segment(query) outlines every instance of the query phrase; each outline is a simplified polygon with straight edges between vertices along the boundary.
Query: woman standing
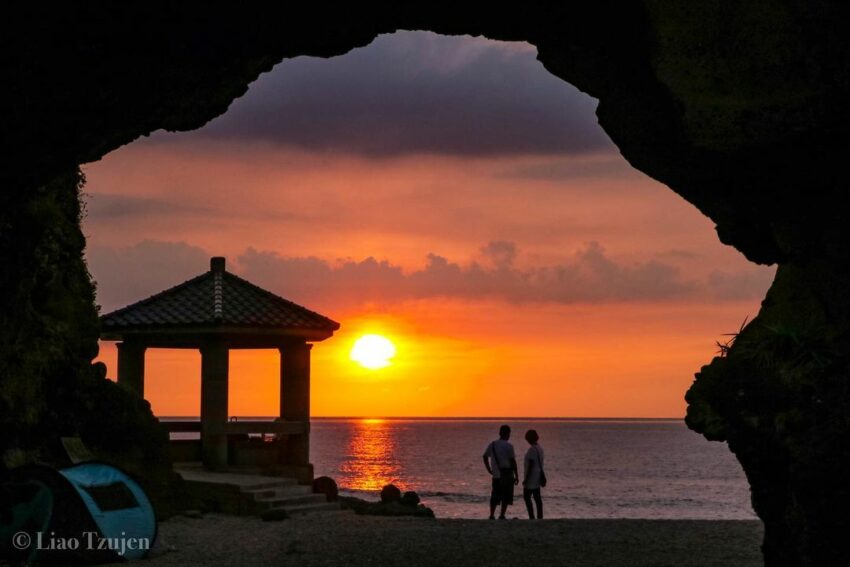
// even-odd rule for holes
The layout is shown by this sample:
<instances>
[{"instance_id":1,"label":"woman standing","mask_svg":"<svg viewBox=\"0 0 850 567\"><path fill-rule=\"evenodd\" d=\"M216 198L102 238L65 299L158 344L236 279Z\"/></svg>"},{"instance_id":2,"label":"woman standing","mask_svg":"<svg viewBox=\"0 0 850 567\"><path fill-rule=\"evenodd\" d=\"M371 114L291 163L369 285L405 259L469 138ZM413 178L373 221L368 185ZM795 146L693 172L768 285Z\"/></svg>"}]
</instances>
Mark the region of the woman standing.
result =
<instances>
[{"instance_id":1,"label":"woman standing","mask_svg":"<svg viewBox=\"0 0 850 567\"><path fill-rule=\"evenodd\" d=\"M536 519L543 519L543 512L541 492L541 487L546 486L546 480L543 467L544 458L542 449L538 443L539 439L538 433L533 429L526 432L525 439L531 445L525 455L524 462L523 496L530 520L535 518L532 502L533 497L537 510Z\"/></svg>"}]
</instances>

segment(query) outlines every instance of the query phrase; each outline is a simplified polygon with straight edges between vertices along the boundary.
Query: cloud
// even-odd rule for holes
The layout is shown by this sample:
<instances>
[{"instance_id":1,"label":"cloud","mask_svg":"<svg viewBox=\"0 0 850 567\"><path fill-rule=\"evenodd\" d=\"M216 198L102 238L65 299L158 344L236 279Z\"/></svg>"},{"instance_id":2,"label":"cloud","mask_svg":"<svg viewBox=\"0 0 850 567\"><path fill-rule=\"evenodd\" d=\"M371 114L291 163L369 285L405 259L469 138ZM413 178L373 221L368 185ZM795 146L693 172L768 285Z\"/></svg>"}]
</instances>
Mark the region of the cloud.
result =
<instances>
[{"instance_id":1,"label":"cloud","mask_svg":"<svg viewBox=\"0 0 850 567\"><path fill-rule=\"evenodd\" d=\"M340 260L334 263L316 258L295 258L249 249L237 259L242 273L247 278L295 300L312 301L340 298L353 302L385 302L442 297L476 299L488 297L517 303L540 302L567 303L620 302L673 299L694 296L700 292L700 283L682 277L677 267L654 261L624 265L611 260L599 243L593 242L576 252L571 259L559 264L518 268L514 264L519 252L514 242L492 241L480 249L482 260L461 264L437 254L429 254L423 268L406 273L392 263L368 258L362 261Z\"/></svg>"},{"instance_id":2,"label":"cloud","mask_svg":"<svg viewBox=\"0 0 850 567\"><path fill-rule=\"evenodd\" d=\"M341 260L333 264L317 257L282 257L276 253L248 248L238 259L240 275L255 283L293 300L324 298L340 298L344 301L358 301L381 298L387 294L396 295L398 290L406 285L406 278L400 267L370 257L360 261Z\"/></svg>"},{"instance_id":3,"label":"cloud","mask_svg":"<svg viewBox=\"0 0 850 567\"><path fill-rule=\"evenodd\" d=\"M701 259L702 255L691 250L679 249L672 249L655 254L656 257L688 261L695 261Z\"/></svg>"},{"instance_id":4,"label":"cloud","mask_svg":"<svg viewBox=\"0 0 850 567\"><path fill-rule=\"evenodd\" d=\"M383 157L417 153L464 155L551 154L576 154L613 149L613 145L597 123L594 112L597 101L545 71L530 48L464 36L446 37L427 32L400 32L378 37L371 45L331 59L300 57L283 62L252 84L247 94L233 103L227 113L202 129L182 136L235 141L259 141L316 151L339 151L374 157ZM169 140L169 136L157 135L154 140Z\"/></svg>"},{"instance_id":5,"label":"cloud","mask_svg":"<svg viewBox=\"0 0 850 567\"><path fill-rule=\"evenodd\" d=\"M480 249L483 256L487 259L498 269L509 269L512 265L517 255L517 250L515 242L501 241L492 241Z\"/></svg>"},{"instance_id":6,"label":"cloud","mask_svg":"<svg viewBox=\"0 0 850 567\"><path fill-rule=\"evenodd\" d=\"M762 297L770 284L774 270L757 266L740 272L713 271L707 278L688 278L677 266L655 260L633 263L620 263L610 258L598 242L590 242L561 263L520 268L514 265L521 252L513 241L492 241L479 249L480 260L462 264L437 254L429 254L422 268L406 272L392 262L369 257L361 260L341 259L333 262L315 257L287 257L274 252L248 248L227 268L245 278L291 300L306 304L388 304L409 300L434 298L477 299L499 299L515 303L612 303L690 299L732 301ZM87 254L90 270L98 283L98 302L108 311L149 296L206 271L210 255L202 249L180 242L144 241L121 250L94 246Z\"/></svg>"},{"instance_id":7,"label":"cloud","mask_svg":"<svg viewBox=\"0 0 850 567\"><path fill-rule=\"evenodd\" d=\"M729 272L717 270L711 272L708 277L708 285L713 294L717 299L728 300L744 299L763 296L773 280L776 269L760 267L754 267L749 269L736 272Z\"/></svg>"},{"instance_id":8,"label":"cloud","mask_svg":"<svg viewBox=\"0 0 850 567\"><path fill-rule=\"evenodd\" d=\"M571 159L564 158L542 160L536 163L524 164L497 172L495 176L509 179L534 180L561 183L566 181L592 179L601 177L622 179L633 178L640 175L621 156L612 154L593 156L581 156Z\"/></svg>"},{"instance_id":9,"label":"cloud","mask_svg":"<svg viewBox=\"0 0 850 567\"><path fill-rule=\"evenodd\" d=\"M142 299L187 280L207 270L209 266L209 254L200 248L181 242L161 242L146 240L122 249L102 246L92 246L86 252L86 258L89 269L97 285L97 302L105 313Z\"/></svg>"}]
</instances>

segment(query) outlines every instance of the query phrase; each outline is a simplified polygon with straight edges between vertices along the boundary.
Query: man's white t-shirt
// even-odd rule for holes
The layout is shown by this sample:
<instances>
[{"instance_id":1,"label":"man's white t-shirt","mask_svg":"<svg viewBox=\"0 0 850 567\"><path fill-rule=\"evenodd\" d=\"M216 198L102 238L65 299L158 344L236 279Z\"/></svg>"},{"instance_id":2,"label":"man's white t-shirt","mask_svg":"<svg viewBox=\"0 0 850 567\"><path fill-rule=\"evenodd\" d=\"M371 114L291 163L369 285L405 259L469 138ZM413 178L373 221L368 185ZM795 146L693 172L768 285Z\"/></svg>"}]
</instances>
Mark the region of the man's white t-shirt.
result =
<instances>
[{"instance_id":1,"label":"man's white t-shirt","mask_svg":"<svg viewBox=\"0 0 850 567\"><path fill-rule=\"evenodd\" d=\"M527 450L524 460L524 478L527 479L524 485L525 489L535 489L540 488L540 473L543 469L543 461L544 457L542 448L538 445L533 445Z\"/></svg>"},{"instance_id":2,"label":"man's white t-shirt","mask_svg":"<svg viewBox=\"0 0 850 567\"><path fill-rule=\"evenodd\" d=\"M511 468L511 461L515 459L515 453L513 445L507 441L502 439L498 439L489 444L483 456L490 458L491 467L493 478L500 478L500 468Z\"/></svg>"}]
</instances>

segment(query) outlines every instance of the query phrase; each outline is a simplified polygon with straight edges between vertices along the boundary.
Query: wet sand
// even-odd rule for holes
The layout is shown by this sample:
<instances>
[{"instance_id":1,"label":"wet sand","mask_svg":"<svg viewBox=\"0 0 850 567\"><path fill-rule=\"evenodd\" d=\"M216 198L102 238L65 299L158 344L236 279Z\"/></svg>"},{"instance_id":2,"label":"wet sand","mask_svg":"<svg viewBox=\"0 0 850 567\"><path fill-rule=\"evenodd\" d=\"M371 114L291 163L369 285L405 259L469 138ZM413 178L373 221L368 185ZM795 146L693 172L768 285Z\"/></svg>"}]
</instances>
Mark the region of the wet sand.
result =
<instances>
[{"instance_id":1,"label":"wet sand","mask_svg":"<svg viewBox=\"0 0 850 567\"><path fill-rule=\"evenodd\" d=\"M551 566L733 566L740 567L763 565L759 548L763 528L758 521L610 520L465 520L359 516L349 512L320 513L296 517L280 522L264 522L257 518L209 514L199 519L177 517L160 524L161 540L173 550L145 562L153 567L177 565L290 566L473 566L500 564Z\"/></svg>"}]
</instances>

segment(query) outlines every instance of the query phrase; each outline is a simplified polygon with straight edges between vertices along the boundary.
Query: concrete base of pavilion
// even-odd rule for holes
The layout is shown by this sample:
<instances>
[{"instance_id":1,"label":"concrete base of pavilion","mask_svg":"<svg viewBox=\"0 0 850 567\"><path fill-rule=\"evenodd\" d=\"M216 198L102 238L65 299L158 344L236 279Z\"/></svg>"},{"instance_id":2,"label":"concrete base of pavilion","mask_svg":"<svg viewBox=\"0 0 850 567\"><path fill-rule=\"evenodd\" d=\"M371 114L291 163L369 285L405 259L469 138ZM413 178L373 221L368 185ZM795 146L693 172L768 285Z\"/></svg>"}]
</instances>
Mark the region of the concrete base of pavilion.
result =
<instances>
[{"instance_id":1,"label":"concrete base of pavilion","mask_svg":"<svg viewBox=\"0 0 850 567\"><path fill-rule=\"evenodd\" d=\"M339 502L328 502L324 494L314 494L311 486L304 486L296 477L276 474L263 474L263 470L252 470L247 467L234 467L224 471L210 471L199 462L194 463L184 462L174 464L175 470L184 480L189 497L204 511L241 515L260 515L267 512L283 510L289 516L340 509Z\"/></svg>"},{"instance_id":2,"label":"concrete base of pavilion","mask_svg":"<svg viewBox=\"0 0 850 567\"><path fill-rule=\"evenodd\" d=\"M193 478L201 471L212 473L227 473L248 476L255 476L293 479L299 484L311 486L314 476L313 464L306 462L306 455L300 455L299 462L293 462L287 456L287 439L271 442L256 438L250 438L246 435L231 436L225 447L225 455L223 460L213 463L204 459L203 445L201 440L188 440L174 439L170 440L170 452L172 462L183 470L192 471ZM301 449L302 436L297 436L292 440L297 442L294 448Z\"/></svg>"},{"instance_id":3,"label":"concrete base of pavilion","mask_svg":"<svg viewBox=\"0 0 850 567\"><path fill-rule=\"evenodd\" d=\"M284 464L264 466L236 465L220 467L213 469L204 466L201 461L182 461L174 463L175 468L204 470L212 475L219 474L233 474L243 476L282 478L292 479L300 485L311 486L314 476L313 464L301 465L292 465Z\"/></svg>"}]
</instances>

